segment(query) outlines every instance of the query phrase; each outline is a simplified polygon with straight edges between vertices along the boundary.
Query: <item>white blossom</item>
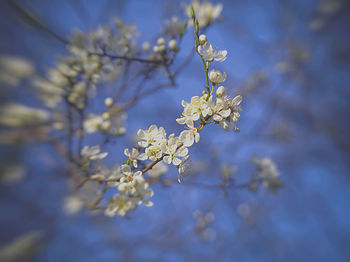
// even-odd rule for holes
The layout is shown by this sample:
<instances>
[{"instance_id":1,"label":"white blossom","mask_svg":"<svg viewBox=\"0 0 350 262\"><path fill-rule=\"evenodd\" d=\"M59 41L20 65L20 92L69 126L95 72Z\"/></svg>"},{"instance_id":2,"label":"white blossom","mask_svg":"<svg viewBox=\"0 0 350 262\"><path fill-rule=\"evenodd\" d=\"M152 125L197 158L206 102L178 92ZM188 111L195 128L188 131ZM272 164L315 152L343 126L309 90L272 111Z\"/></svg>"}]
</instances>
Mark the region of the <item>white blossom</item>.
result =
<instances>
[{"instance_id":1,"label":"white blossom","mask_svg":"<svg viewBox=\"0 0 350 262\"><path fill-rule=\"evenodd\" d=\"M212 46L209 41L204 41L206 42L202 45L199 45L197 49L198 53L208 62L212 62L214 60L220 62L226 61L227 51L225 50L216 51Z\"/></svg>"},{"instance_id":2,"label":"white blossom","mask_svg":"<svg viewBox=\"0 0 350 262\"><path fill-rule=\"evenodd\" d=\"M159 127L159 130L158 127L155 125L151 125L148 130L144 130L140 129L138 130L137 135L139 139L138 145L145 148L151 145L159 145L163 142L166 141L166 133L163 127Z\"/></svg>"},{"instance_id":3,"label":"white blossom","mask_svg":"<svg viewBox=\"0 0 350 262\"><path fill-rule=\"evenodd\" d=\"M180 148L180 139L176 137L172 137L168 139L167 143L163 143L161 146L162 151L166 154L163 158L163 161L168 164L180 165L181 161L178 157L184 157L188 154L188 150L187 148L182 146Z\"/></svg>"},{"instance_id":4,"label":"white blossom","mask_svg":"<svg viewBox=\"0 0 350 262\"><path fill-rule=\"evenodd\" d=\"M193 122L199 120L200 116L206 117L206 116L211 114L211 110L207 102L204 97L201 97L195 96L191 98L191 102L189 103L183 100L182 103L183 108L184 106L184 110L181 117L177 119L176 118L177 123L182 124L186 124L189 128L193 128L194 127Z\"/></svg>"},{"instance_id":5,"label":"white blossom","mask_svg":"<svg viewBox=\"0 0 350 262\"><path fill-rule=\"evenodd\" d=\"M148 147L147 147L145 151L147 156L150 160L155 161L160 158L162 157L162 151L160 146L158 145L152 145Z\"/></svg>"},{"instance_id":6,"label":"white blossom","mask_svg":"<svg viewBox=\"0 0 350 262\"><path fill-rule=\"evenodd\" d=\"M235 122L238 122L240 118L240 113L242 110L239 106L243 98L239 95L233 98L228 97L218 98L215 106L213 118L214 121L220 124L220 127L226 131L228 131L231 126L232 131L239 132L238 128L235 124Z\"/></svg>"},{"instance_id":7,"label":"white blossom","mask_svg":"<svg viewBox=\"0 0 350 262\"><path fill-rule=\"evenodd\" d=\"M143 179L141 170L134 173L129 165L122 165L121 168L121 172L123 176L121 177L118 185L118 189L121 193L126 194L128 193L133 194L137 191L136 190L135 186L138 180Z\"/></svg>"},{"instance_id":8,"label":"white blossom","mask_svg":"<svg viewBox=\"0 0 350 262\"><path fill-rule=\"evenodd\" d=\"M184 146L187 147L188 147L192 146L194 142L198 143L200 138L200 135L197 129L198 128L190 128L190 129L182 131L179 136L181 141L182 141Z\"/></svg>"},{"instance_id":9,"label":"white blossom","mask_svg":"<svg viewBox=\"0 0 350 262\"><path fill-rule=\"evenodd\" d=\"M226 78L226 72L222 73L218 70L212 69L211 71L210 69L208 76L209 76L209 80L214 84L216 85L217 84L224 82Z\"/></svg>"},{"instance_id":10,"label":"white blossom","mask_svg":"<svg viewBox=\"0 0 350 262\"><path fill-rule=\"evenodd\" d=\"M124 149L124 154L128 157L130 161L136 169L138 167L137 160L145 160L147 159L147 155L144 153L139 153L139 151L133 147L130 154L128 147Z\"/></svg>"},{"instance_id":11,"label":"white blossom","mask_svg":"<svg viewBox=\"0 0 350 262\"><path fill-rule=\"evenodd\" d=\"M218 98L215 104L212 100L212 96L210 96L210 97L208 100L208 105L210 106L213 118L213 120L217 122L221 122L224 119L229 117L231 112L231 109L230 109L228 104L223 100L219 99Z\"/></svg>"}]
</instances>

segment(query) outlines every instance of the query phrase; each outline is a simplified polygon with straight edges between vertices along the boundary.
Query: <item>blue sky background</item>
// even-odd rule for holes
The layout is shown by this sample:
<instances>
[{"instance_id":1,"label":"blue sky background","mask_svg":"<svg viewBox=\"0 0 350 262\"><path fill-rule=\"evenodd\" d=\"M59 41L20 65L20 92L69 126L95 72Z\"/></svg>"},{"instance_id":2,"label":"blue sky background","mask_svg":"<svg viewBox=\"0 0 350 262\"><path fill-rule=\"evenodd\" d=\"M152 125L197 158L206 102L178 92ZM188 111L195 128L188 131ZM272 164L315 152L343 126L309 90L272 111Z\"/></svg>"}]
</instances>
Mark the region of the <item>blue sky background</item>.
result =
<instances>
[{"instance_id":1,"label":"blue sky background","mask_svg":"<svg viewBox=\"0 0 350 262\"><path fill-rule=\"evenodd\" d=\"M62 200L71 192L62 173L62 161L50 146L41 143L12 148L5 146L0 147L1 161L19 161L26 165L27 175L21 183L13 185L0 185L0 246L29 231L42 230L45 236L43 245L32 261L269 261L349 261L350 230L349 129L350 38L348 31L350 7L347 3L333 16L322 16L317 7L321 1L287 1L265 0L231 1L227 0L223 2L222 22L214 24L206 33L211 42L220 49L228 49L228 58L224 63L214 64L215 68L225 71L228 76L225 85L232 95L239 94L254 72L263 71L269 80L266 85L258 87L256 92L244 96L239 134L223 131L216 126L208 127L201 135L201 141L190 149L193 159L206 161L215 149L221 162L238 166L237 182L247 182L254 171L249 159L253 156L268 156L275 160L285 186L276 194L265 194L261 188L256 194L246 190L230 189L226 198L221 190L207 190L195 187L175 184L170 187L154 185L153 208L141 207L130 214L130 218L94 216L85 211L73 217L62 212ZM140 1L75 1L49 1L29 0L20 2L38 13L48 26L61 35L68 36L74 27L86 31L119 17L128 22L136 22L140 34L139 41L156 39L166 19L174 15L183 17L182 2L154 0ZM140 128L144 129L154 123L165 127L169 133L182 131L175 120L182 110L181 102L201 93L204 82L200 58L195 57L177 79L177 87L163 90L141 101L128 111L127 138L105 148L111 153L105 162L111 166L124 158L122 154L124 147L132 145L131 137ZM44 73L46 68L54 65L59 57L67 53L62 44L44 32L25 26L17 14L5 4L1 2L0 53L22 56L32 61L39 72ZM211 227L217 232L214 241L202 241L193 230L195 223L192 214L196 209L205 210L209 209L216 215ZM300 46L311 57L306 63L296 63L292 74L284 75L276 72L276 63L290 60L291 46ZM30 105L38 105L37 101L26 95L31 91L22 86L9 96L2 95L2 100L16 99ZM218 168L213 167L192 180L208 184L220 183ZM191 28L185 35L177 65L188 54L193 44ZM309 23L318 17L324 17L329 22L322 31L309 31ZM281 141L270 135L275 126L283 126L287 131L289 140ZM251 216L243 217L237 213L237 208L241 203L250 206ZM177 178L176 169L171 167L167 178Z\"/></svg>"}]
</instances>

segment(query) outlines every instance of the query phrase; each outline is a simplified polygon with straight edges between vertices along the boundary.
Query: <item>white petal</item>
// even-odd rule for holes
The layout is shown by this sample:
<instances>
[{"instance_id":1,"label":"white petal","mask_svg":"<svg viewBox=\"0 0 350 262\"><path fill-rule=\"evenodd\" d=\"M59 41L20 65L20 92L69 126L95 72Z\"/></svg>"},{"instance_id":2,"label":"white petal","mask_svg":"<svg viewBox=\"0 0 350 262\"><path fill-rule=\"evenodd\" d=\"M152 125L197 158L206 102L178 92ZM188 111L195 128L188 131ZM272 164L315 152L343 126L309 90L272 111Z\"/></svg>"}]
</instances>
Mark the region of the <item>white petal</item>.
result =
<instances>
[{"instance_id":1,"label":"white petal","mask_svg":"<svg viewBox=\"0 0 350 262\"><path fill-rule=\"evenodd\" d=\"M229 131L229 126L227 122L228 121L221 121L220 124L221 128L225 130L225 131Z\"/></svg>"},{"instance_id":2,"label":"white petal","mask_svg":"<svg viewBox=\"0 0 350 262\"><path fill-rule=\"evenodd\" d=\"M187 155L188 153L188 149L184 147L183 147L179 149L177 153L177 156L183 157Z\"/></svg>"},{"instance_id":3,"label":"white petal","mask_svg":"<svg viewBox=\"0 0 350 262\"><path fill-rule=\"evenodd\" d=\"M223 118L219 115L215 114L213 117L213 120L218 122L222 121Z\"/></svg>"},{"instance_id":4,"label":"white petal","mask_svg":"<svg viewBox=\"0 0 350 262\"><path fill-rule=\"evenodd\" d=\"M200 135L201 134L197 133L195 135L195 142L198 143L200 139Z\"/></svg>"},{"instance_id":5,"label":"white petal","mask_svg":"<svg viewBox=\"0 0 350 262\"><path fill-rule=\"evenodd\" d=\"M145 153L141 153L137 158L139 160L146 160L148 158L146 154Z\"/></svg>"},{"instance_id":6,"label":"white petal","mask_svg":"<svg viewBox=\"0 0 350 262\"><path fill-rule=\"evenodd\" d=\"M139 141L138 144L140 147L146 148L148 145L149 144L145 141Z\"/></svg>"},{"instance_id":7,"label":"white petal","mask_svg":"<svg viewBox=\"0 0 350 262\"><path fill-rule=\"evenodd\" d=\"M133 148L132 147L132 151L131 155L134 157L136 157L138 154L139 153L137 149Z\"/></svg>"},{"instance_id":8,"label":"white petal","mask_svg":"<svg viewBox=\"0 0 350 262\"><path fill-rule=\"evenodd\" d=\"M173 161L174 166L175 165L179 165L181 162L182 161L178 158L174 158Z\"/></svg>"},{"instance_id":9,"label":"white petal","mask_svg":"<svg viewBox=\"0 0 350 262\"><path fill-rule=\"evenodd\" d=\"M177 118L176 121L178 124L185 124L186 120L186 118L184 117L180 118Z\"/></svg>"},{"instance_id":10,"label":"white petal","mask_svg":"<svg viewBox=\"0 0 350 262\"><path fill-rule=\"evenodd\" d=\"M237 96L232 99L232 106L236 106L240 104L242 101L242 96L240 95Z\"/></svg>"},{"instance_id":11,"label":"white petal","mask_svg":"<svg viewBox=\"0 0 350 262\"><path fill-rule=\"evenodd\" d=\"M145 136L144 130L140 129L139 129L137 133L137 136L142 139L146 137Z\"/></svg>"},{"instance_id":12,"label":"white petal","mask_svg":"<svg viewBox=\"0 0 350 262\"><path fill-rule=\"evenodd\" d=\"M231 109L228 109L220 111L220 115L224 118L226 118L230 115L231 111Z\"/></svg>"},{"instance_id":13,"label":"white petal","mask_svg":"<svg viewBox=\"0 0 350 262\"><path fill-rule=\"evenodd\" d=\"M130 155L129 150L130 149L126 148L124 150L124 156L125 154L128 158Z\"/></svg>"},{"instance_id":14,"label":"white petal","mask_svg":"<svg viewBox=\"0 0 350 262\"><path fill-rule=\"evenodd\" d=\"M163 161L167 164L171 164L172 160L173 159L169 156L164 156Z\"/></svg>"}]
</instances>

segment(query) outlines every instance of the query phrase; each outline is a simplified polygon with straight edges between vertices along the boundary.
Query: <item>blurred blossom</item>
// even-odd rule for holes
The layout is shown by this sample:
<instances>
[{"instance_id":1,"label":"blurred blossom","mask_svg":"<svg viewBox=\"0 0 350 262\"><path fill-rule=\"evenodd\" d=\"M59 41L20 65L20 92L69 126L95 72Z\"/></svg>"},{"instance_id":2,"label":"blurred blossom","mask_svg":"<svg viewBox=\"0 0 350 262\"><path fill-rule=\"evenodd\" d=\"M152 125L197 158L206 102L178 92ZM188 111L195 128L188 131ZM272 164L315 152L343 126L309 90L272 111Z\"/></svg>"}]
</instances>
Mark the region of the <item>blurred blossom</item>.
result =
<instances>
[{"instance_id":1,"label":"blurred blossom","mask_svg":"<svg viewBox=\"0 0 350 262\"><path fill-rule=\"evenodd\" d=\"M216 235L216 231L210 226L214 220L215 218L214 213L210 212L211 211L204 213L203 212L199 210L195 210L197 211L194 211L193 216L196 220L195 231L200 237L201 239L207 241L213 241Z\"/></svg>"},{"instance_id":2,"label":"blurred blossom","mask_svg":"<svg viewBox=\"0 0 350 262\"><path fill-rule=\"evenodd\" d=\"M81 211L84 205L83 201L77 196L73 195L65 198L64 201L63 208L65 212L69 215L73 215L76 214Z\"/></svg>"},{"instance_id":3,"label":"blurred blossom","mask_svg":"<svg viewBox=\"0 0 350 262\"><path fill-rule=\"evenodd\" d=\"M247 217L249 216L251 212L250 207L247 203L242 203L237 206L237 213L242 217Z\"/></svg>"},{"instance_id":4,"label":"blurred blossom","mask_svg":"<svg viewBox=\"0 0 350 262\"><path fill-rule=\"evenodd\" d=\"M38 125L43 124L49 121L50 116L48 112L44 110L36 108L29 107L19 104L9 103L11 104L6 104L0 107L0 124L9 127L21 127L33 125Z\"/></svg>"},{"instance_id":5,"label":"blurred blossom","mask_svg":"<svg viewBox=\"0 0 350 262\"><path fill-rule=\"evenodd\" d=\"M9 85L14 86L18 85L23 78L28 77L34 74L34 68L32 64L28 61L22 58L2 55L1 57L0 55L0 83L8 84Z\"/></svg>"},{"instance_id":6,"label":"blurred blossom","mask_svg":"<svg viewBox=\"0 0 350 262\"><path fill-rule=\"evenodd\" d=\"M153 168L147 172L148 176L152 177L153 178L157 178L167 173L168 171L168 165L166 165L162 162L160 162L153 166Z\"/></svg>"},{"instance_id":7,"label":"blurred blossom","mask_svg":"<svg viewBox=\"0 0 350 262\"><path fill-rule=\"evenodd\" d=\"M225 164L222 164L221 167L221 174L220 172L221 179L225 181L226 180L233 179L234 176L237 171L237 167L230 167Z\"/></svg>"},{"instance_id":8,"label":"blurred blossom","mask_svg":"<svg viewBox=\"0 0 350 262\"><path fill-rule=\"evenodd\" d=\"M183 25L184 22L180 22L179 18L177 16L173 16L171 19L166 21L163 29L163 33L171 38L173 38L177 37L180 33L182 29Z\"/></svg>"},{"instance_id":9,"label":"blurred blossom","mask_svg":"<svg viewBox=\"0 0 350 262\"><path fill-rule=\"evenodd\" d=\"M280 179L280 174L275 163L274 163L272 159L266 157L260 158L254 157L253 156L252 161L257 167L258 171L258 179L262 179L262 183L266 190L268 190L272 192L274 192L282 186L282 183Z\"/></svg>"},{"instance_id":10,"label":"blurred blossom","mask_svg":"<svg viewBox=\"0 0 350 262\"><path fill-rule=\"evenodd\" d=\"M191 6L193 6L194 11L200 27L206 27L212 23L214 21L219 18L223 8L223 5L220 3L215 5L208 1L204 1L194 0L190 4L185 6L185 12L186 14L189 18L189 25L193 25L191 13Z\"/></svg>"},{"instance_id":11,"label":"blurred blossom","mask_svg":"<svg viewBox=\"0 0 350 262\"><path fill-rule=\"evenodd\" d=\"M0 172L1 170L0 177L0 183L6 183L4 184L11 183L17 183L21 181L25 176L26 174L25 169L23 166L17 165L10 165L6 166L0 167Z\"/></svg>"}]
</instances>

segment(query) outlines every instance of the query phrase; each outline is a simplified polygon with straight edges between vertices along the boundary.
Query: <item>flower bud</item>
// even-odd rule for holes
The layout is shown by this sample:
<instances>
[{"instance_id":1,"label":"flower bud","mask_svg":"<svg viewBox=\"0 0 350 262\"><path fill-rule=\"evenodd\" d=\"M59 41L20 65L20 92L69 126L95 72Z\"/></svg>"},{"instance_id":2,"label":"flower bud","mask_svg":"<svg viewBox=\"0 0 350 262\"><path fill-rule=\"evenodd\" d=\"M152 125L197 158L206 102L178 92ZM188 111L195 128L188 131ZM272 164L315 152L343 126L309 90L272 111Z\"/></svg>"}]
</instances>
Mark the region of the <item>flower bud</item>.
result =
<instances>
[{"instance_id":1,"label":"flower bud","mask_svg":"<svg viewBox=\"0 0 350 262\"><path fill-rule=\"evenodd\" d=\"M165 45L160 45L159 48L159 52L162 53L166 51L166 49Z\"/></svg>"},{"instance_id":2,"label":"flower bud","mask_svg":"<svg viewBox=\"0 0 350 262\"><path fill-rule=\"evenodd\" d=\"M220 86L220 88L219 86L216 92L216 95L218 98L224 96L226 94L226 90L227 90L224 86Z\"/></svg>"},{"instance_id":3,"label":"flower bud","mask_svg":"<svg viewBox=\"0 0 350 262\"><path fill-rule=\"evenodd\" d=\"M107 97L104 101L105 105L108 107L112 106L113 104L113 99L111 97Z\"/></svg>"},{"instance_id":4,"label":"flower bud","mask_svg":"<svg viewBox=\"0 0 350 262\"><path fill-rule=\"evenodd\" d=\"M160 50L159 45L158 47L157 45L153 47L153 52L156 53L160 53Z\"/></svg>"},{"instance_id":5,"label":"flower bud","mask_svg":"<svg viewBox=\"0 0 350 262\"><path fill-rule=\"evenodd\" d=\"M105 112L102 114L102 118L105 120L109 119L110 117L110 116L109 112Z\"/></svg>"},{"instance_id":6,"label":"flower bud","mask_svg":"<svg viewBox=\"0 0 350 262\"><path fill-rule=\"evenodd\" d=\"M169 41L168 46L170 50L175 51L177 47L177 44L175 39L173 39Z\"/></svg>"},{"instance_id":7,"label":"flower bud","mask_svg":"<svg viewBox=\"0 0 350 262\"><path fill-rule=\"evenodd\" d=\"M107 131L110 127L111 126L111 122L109 121L104 121L101 126L101 128L103 131Z\"/></svg>"},{"instance_id":8,"label":"flower bud","mask_svg":"<svg viewBox=\"0 0 350 262\"><path fill-rule=\"evenodd\" d=\"M165 41L164 38L160 37L162 38L158 38L157 43L157 45L162 46L160 45L165 45Z\"/></svg>"},{"instance_id":9,"label":"flower bud","mask_svg":"<svg viewBox=\"0 0 350 262\"><path fill-rule=\"evenodd\" d=\"M207 39L206 35L202 34L199 36L199 41L200 45L204 45L206 43Z\"/></svg>"}]
</instances>

